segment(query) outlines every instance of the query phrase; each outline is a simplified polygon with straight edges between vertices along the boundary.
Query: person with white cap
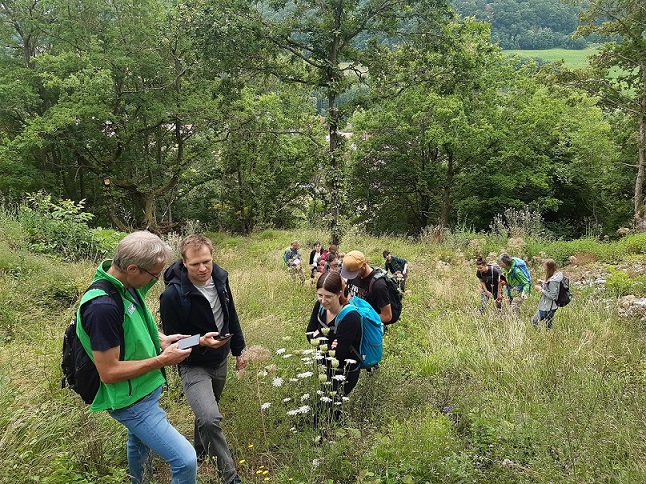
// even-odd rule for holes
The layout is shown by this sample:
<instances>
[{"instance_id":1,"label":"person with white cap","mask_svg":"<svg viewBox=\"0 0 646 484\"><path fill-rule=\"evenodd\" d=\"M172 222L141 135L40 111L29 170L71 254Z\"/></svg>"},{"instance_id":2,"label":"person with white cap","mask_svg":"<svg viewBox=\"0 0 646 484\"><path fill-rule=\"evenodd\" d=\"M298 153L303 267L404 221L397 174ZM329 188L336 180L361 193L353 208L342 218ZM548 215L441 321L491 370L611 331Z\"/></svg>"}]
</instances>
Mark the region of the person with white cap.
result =
<instances>
[{"instance_id":1,"label":"person with white cap","mask_svg":"<svg viewBox=\"0 0 646 484\"><path fill-rule=\"evenodd\" d=\"M367 301L375 310L379 314L381 319L384 324L389 324L392 319L392 309L390 300L389 291L384 278L374 278L375 274L375 270L367 262L364 254L356 249L345 254L341 271L341 276L347 280L347 285L350 295L359 297Z\"/></svg>"}]
</instances>

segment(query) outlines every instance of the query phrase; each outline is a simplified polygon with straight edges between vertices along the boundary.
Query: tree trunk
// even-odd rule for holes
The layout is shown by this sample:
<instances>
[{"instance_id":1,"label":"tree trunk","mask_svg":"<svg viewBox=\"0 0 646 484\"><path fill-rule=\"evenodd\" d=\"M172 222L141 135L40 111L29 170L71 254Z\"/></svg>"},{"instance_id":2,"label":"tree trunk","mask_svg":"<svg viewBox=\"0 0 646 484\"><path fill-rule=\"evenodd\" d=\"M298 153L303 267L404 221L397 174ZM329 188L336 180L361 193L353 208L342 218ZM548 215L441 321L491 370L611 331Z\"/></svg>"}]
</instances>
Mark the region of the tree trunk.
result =
<instances>
[{"instance_id":1,"label":"tree trunk","mask_svg":"<svg viewBox=\"0 0 646 484\"><path fill-rule=\"evenodd\" d=\"M639 102L639 106L640 110L639 115L638 152L638 163L634 197L634 213L635 223L637 230L646 231L646 223L644 209L643 185L646 167L646 63L640 64L640 70L642 77L641 90Z\"/></svg>"}]
</instances>

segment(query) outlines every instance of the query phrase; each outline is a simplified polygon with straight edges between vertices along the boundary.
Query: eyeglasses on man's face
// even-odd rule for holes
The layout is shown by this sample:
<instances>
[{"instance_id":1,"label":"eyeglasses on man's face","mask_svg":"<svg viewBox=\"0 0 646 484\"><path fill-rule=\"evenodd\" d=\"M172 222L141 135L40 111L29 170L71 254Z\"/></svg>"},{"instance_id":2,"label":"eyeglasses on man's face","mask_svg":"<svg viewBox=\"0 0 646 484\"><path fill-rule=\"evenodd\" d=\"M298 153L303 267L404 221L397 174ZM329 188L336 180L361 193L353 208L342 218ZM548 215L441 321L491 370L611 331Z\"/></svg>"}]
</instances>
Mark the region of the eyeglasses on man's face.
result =
<instances>
[{"instance_id":1,"label":"eyeglasses on man's face","mask_svg":"<svg viewBox=\"0 0 646 484\"><path fill-rule=\"evenodd\" d=\"M158 280L161 274L161 272L157 274L154 274L147 270L147 269L140 267L139 268L140 270L145 272L153 278L153 279Z\"/></svg>"}]
</instances>

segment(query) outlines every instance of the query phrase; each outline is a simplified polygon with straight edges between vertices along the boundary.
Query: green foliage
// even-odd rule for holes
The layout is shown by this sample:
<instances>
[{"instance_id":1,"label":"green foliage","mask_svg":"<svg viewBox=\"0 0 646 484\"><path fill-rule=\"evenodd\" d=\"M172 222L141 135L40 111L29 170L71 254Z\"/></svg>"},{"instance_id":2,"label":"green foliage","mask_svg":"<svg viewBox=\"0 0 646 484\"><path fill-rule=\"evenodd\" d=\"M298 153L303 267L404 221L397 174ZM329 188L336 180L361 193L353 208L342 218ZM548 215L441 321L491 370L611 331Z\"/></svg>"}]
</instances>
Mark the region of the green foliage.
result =
<instances>
[{"instance_id":1,"label":"green foliage","mask_svg":"<svg viewBox=\"0 0 646 484\"><path fill-rule=\"evenodd\" d=\"M304 249L317 240L326 241L320 231L283 232L271 229L249 238L211 233L216 243L215 259L227 270L249 348L250 363L244 372L231 371L220 405L227 437L244 481L385 483L390 482L613 482L619 475L628 482L642 482L646 473L640 460L646 440L642 424L646 370L641 327L633 321L620 319L610 297L631 280L643 282L643 278L619 275L641 258L642 236L602 244L593 240L546 242L528 237L524 248L531 254L558 248L562 255L611 254L624 262L610 276L607 290L586 291L575 286L577 297L568 307L558 310L553 331L536 331L529 322L539 297L533 294L522 309L522 320L492 310L479 313L479 288L470 254L506 246L510 242L500 236L490 237L465 230L431 242L385 237L377 239L349 230L342 249L361 248L377 263L384 246L409 260L411 270L402 319L386 332L384 362L370 375L363 373L349 400L342 403L344 418L339 426L313 425L311 411L292 413L305 405L314 408L320 385L317 368L307 351L312 349L302 334L315 299L312 286L292 283L280 259L291 239L300 239ZM3 330L10 324L12 333L0 338L0 405L7 410L0 414L0 450L6 461L0 480L60 482L120 482L126 478L124 429L104 413L90 415L76 395L60 388L60 337L79 296L90 280L95 266L88 262L72 265L19 248L14 228L0 238L1 271L0 302ZM182 394L178 375L170 368L162 405L177 428L190 439L194 419ZM209 463L200 468L200 482L218 482ZM167 477L167 465L155 459L156 476L161 483ZM162 287L155 287L148 301L154 311Z\"/></svg>"},{"instance_id":2,"label":"green foliage","mask_svg":"<svg viewBox=\"0 0 646 484\"><path fill-rule=\"evenodd\" d=\"M639 297L646 297L646 275L642 274L636 276L632 276L623 271L614 270L610 267L610 275L607 279L606 286L613 295L618 297L632 295Z\"/></svg>"},{"instance_id":3,"label":"green foliage","mask_svg":"<svg viewBox=\"0 0 646 484\"><path fill-rule=\"evenodd\" d=\"M26 233L29 250L34 252L59 256L67 260L76 260L80 258L96 260L104 257L113 250L122 235L113 231L99 229L93 230L86 223L93 218L92 214L83 211L85 201L76 203L70 200L56 200L50 195L42 191L27 195L26 200L19 208L16 217L17 221Z\"/></svg>"}]
</instances>

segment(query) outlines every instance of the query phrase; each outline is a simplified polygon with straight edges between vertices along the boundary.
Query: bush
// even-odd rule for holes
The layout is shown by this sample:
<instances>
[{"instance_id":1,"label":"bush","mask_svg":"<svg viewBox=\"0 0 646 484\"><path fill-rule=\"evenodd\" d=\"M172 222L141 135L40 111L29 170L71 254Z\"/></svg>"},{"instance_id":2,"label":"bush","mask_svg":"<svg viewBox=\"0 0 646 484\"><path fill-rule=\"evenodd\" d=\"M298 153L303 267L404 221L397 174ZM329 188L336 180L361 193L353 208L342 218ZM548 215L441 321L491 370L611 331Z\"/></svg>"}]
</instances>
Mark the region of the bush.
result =
<instances>
[{"instance_id":1,"label":"bush","mask_svg":"<svg viewBox=\"0 0 646 484\"><path fill-rule=\"evenodd\" d=\"M33 252L57 256L69 261L83 259L95 260L104 257L113 250L117 239L121 238L122 234L102 229L93 230L86 224L93 218L92 214L83 212L84 199L77 203L70 200L56 200L50 195L42 191L27 195L26 200L19 208L17 214L17 220L27 234L28 247Z\"/></svg>"}]
</instances>

